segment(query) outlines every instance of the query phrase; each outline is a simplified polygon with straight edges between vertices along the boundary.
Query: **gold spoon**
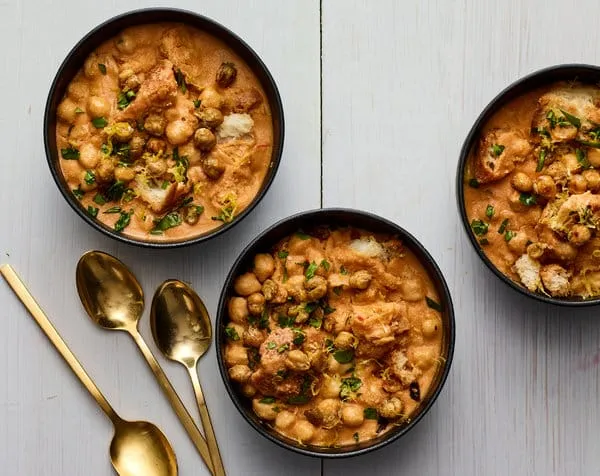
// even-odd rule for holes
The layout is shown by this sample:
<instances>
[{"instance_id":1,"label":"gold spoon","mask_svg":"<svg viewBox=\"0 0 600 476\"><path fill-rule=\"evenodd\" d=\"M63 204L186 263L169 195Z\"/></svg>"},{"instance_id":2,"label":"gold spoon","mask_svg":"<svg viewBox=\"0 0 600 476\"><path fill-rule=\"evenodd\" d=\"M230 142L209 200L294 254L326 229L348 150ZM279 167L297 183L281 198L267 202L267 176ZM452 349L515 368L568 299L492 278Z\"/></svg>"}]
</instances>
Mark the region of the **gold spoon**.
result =
<instances>
[{"instance_id":1,"label":"gold spoon","mask_svg":"<svg viewBox=\"0 0 600 476\"><path fill-rule=\"evenodd\" d=\"M110 455L112 464L117 473L122 476L176 476L178 472L175 454L163 433L153 424L143 421L126 421L119 417L58 333L19 277L10 265L0 266L0 272L14 292L30 313L43 331L108 417L112 421L115 431L110 447Z\"/></svg>"},{"instance_id":2,"label":"gold spoon","mask_svg":"<svg viewBox=\"0 0 600 476\"><path fill-rule=\"evenodd\" d=\"M212 461L216 476L223 476L225 473L214 431L197 373L197 362L206 352L210 346L212 338L212 327L208 312L204 304L195 291L183 282L176 280L166 280L157 290L154 295L151 308L151 327L153 336L157 346L167 358L185 365L190 376L194 390Z\"/></svg>"},{"instance_id":3,"label":"gold spoon","mask_svg":"<svg viewBox=\"0 0 600 476\"><path fill-rule=\"evenodd\" d=\"M144 297L140 284L132 273L122 262L107 254L99 251L89 251L82 256L77 264L76 275L77 288L82 304L93 321L105 329L125 331L130 334L138 346L177 415L211 473L213 469L207 444L170 382L138 330L138 322L144 309Z\"/></svg>"}]
</instances>

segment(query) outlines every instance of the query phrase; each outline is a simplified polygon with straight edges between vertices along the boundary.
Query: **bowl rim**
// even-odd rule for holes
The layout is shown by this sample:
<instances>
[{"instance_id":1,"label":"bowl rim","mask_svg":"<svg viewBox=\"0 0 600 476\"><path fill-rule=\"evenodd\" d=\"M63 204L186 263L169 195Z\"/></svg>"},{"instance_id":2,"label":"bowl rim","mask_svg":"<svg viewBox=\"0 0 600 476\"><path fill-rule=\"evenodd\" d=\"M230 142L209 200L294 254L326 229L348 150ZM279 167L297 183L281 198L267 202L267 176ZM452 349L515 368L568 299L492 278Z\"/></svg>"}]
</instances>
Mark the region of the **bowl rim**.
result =
<instances>
[{"instance_id":1,"label":"bowl rim","mask_svg":"<svg viewBox=\"0 0 600 476\"><path fill-rule=\"evenodd\" d=\"M565 307L586 307L600 304L600 297L586 300L567 300L555 298L532 292L514 281L500 271L485 254L471 231L466 209L463 189L464 183L464 173L467 161L473 146L478 138L480 129L494 113L502 107L504 103L515 98L529 90L539 87L545 83L549 84L562 80L558 78L551 78L554 73L562 73L566 75L571 72L585 71L591 74L597 74L600 81L600 66L581 63L566 63L546 67L532 72L514 81L500 91L485 107L475 120L466 137L460 150L455 183L458 212L464 229L472 246L476 253L486 266L504 283L521 294L546 304ZM533 83L537 80L541 81L528 87L529 83ZM572 78L576 79L578 74L574 74ZM545 75L549 77L544 80Z\"/></svg>"},{"instance_id":2,"label":"bowl rim","mask_svg":"<svg viewBox=\"0 0 600 476\"><path fill-rule=\"evenodd\" d=\"M282 159L285 133L285 122L283 104L278 87L270 71L257 53L242 38L219 22L210 18L190 10L167 7L149 7L131 10L112 16L91 29L71 48L58 68L50 87L45 104L42 130L46 160L54 180L63 197L80 218L100 232L120 242L140 247L162 249L185 247L212 239L231 229L249 215L262 200L270 188L276 176ZM272 98L269 93L266 98L272 110L272 117L278 117L279 134L273 134L273 152L267 172L260 189L248 206L236 216L234 220L202 235L178 241L155 242L142 240L117 233L87 214L62 183L59 163L53 161L53 151L50 144L50 134L55 134L55 128L50 128L57 110L51 107L52 101L57 92L60 79L80 48L95 36L100 34L104 29L121 20L160 13L181 16L178 20L173 19L164 21L187 23L191 20L207 25L215 31L219 31L219 35L211 32L213 36L233 42L236 46L231 49L238 54L243 50L243 60L249 63L248 57L254 63L249 65L253 70L261 70L263 88L272 90ZM133 23L129 26L144 24L144 20ZM196 29L201 27L191 23ZM149 21L147 23L157 23L157 21ZM58 151L56 153L59 161Z\"/></svg>"},{"instance_id":3,"label":"bowl rim","mask_svg":"<svg viewBox=\"0 0 600 476\"><path fill-rule=\"evenodd\" d=\"M294 452L311 457L334 459L353 457L375 451L395 441L410 431L431 409L444 387L450 371L454 353L456 334L455 330L456 324L452 297L444 276L436 262L423 245L410 233L392 221L370 212L348 208L333 207L313 209L297 213L282 219L267 228L258 235L244 248L231 266L223 285L218 303L215 326L215 342L217 363L222 380L232 402L245 421L261 435L277 445ZM417 257L421 263L426 261L432 279L437 286L447 317L449 329L447 340L448 355L444 366L439 375L438 383L420 412L404 427L394 433L390 432L388 437L377 443L369 446L339 453L329 453L311 450L310 447L301 447L290 444L265 430L264 426L257 423L247 415L242 403L242 398L234 388L229 376L223 359L224 329L227 322L227 306L228 292L236 275L240 272L239 268L246 260L255 247L260 245L264 237L283 226L302 220L329 215L334 213L338 218L342 215L350 220L357 216L379 222L383 226L394 231Z\"/></svg>"}]
</instances>

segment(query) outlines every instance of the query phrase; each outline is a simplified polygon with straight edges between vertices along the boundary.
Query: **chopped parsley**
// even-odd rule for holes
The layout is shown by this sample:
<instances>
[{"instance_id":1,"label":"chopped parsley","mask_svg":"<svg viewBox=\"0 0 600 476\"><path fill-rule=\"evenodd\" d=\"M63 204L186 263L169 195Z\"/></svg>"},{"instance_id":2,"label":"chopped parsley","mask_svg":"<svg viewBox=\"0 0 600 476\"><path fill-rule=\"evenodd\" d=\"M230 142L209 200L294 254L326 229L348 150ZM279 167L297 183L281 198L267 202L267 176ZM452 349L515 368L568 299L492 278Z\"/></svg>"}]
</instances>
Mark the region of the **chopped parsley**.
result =
<instances>
[{"instance_id":1,"label":"chopped parsley","mask_svg":"<svg viewBox=\"0 0 600 476\"><path fill-rule=\"evenodd\" d=\"M296 345L299 346L304 342L306 337L304 333L299 329L294 329L294 338L292 342Z\"/></svg>"},{"instance_id":2,"label":"chopped parsley","mask_svg":"<svg viewBox=\"0 0 600 476\"><path fill-rule=\"evenodd\" d=\"M312 327L317 328L315 329L320 329L322 325L322 319L315 317L311 317L308 322L308 324Z\"/></svg>"},{"instance_id":3,"label":"chopped parsley","mask_svg":"<svg viewBox=\"0 0 600 476\"><path fill-rule=\"evenodd\" d=\"M305 233L301 230L297 231L294 235L303 240L305 240L310 239L310 235L309 235Z\"/></svg>"},{"instance_id":4,"label":"chopped parsley","mask_svg":"<svg viewBox=\"0 0 600 476\"><path fill-rule=\"evenodd\" d=\"M104 196L102 194L98 193L96 193L93 199L94 202L100 205L102 205L106 204L106 200Z\"/></svg>"},{"instance_id":5,"label":"chopped parsley","mask_svg":"<svg viewBox=\"0 0 600 476\"><path fill-rule=\"evenodd\" d=\"M377 411L374 407L368 407L363 410L363 414L365 419L376 420L378 420L379 416Z\"/></svg>"},{"instance_id":6,"label":"chopped parsley","mask_svg":"<svg viewBox=\"0 0 600 476\"><path fill-rule=\"evenodd\" d=\"M339 350L334 351L333 356L338 363L344 364L348 363L352 361L354 357L354 353L353 349L339 349Z\"/></svg>"},{"instance_id":7,"label":"chopped parsley","mask_svg":"<svg viewBox=\"0 0 600 476\"><path fill-rule=\"evenodd\" d=\"M132 90L128 90L130 91L124 92L122 91L118 93L117 100L118 108L121 110L127 108L136 96L136 93Z\"/></svg>"},{"instance_id":8,"label":"chopped parsley","mask_svg":"<svg viewBox=\"0 0 600 476\"><path fill-rule=\"evenodd\" d=\"M494 215L495 211L493 206L490 204L488 204L486 210L486 216L491 219Z\"/></svg>"},{"instance_id":9,"label":"chopped parsley","mask_svg":"<svg viewBox=\"0 0 600 476\"><path fill-rule=\"evenodd\" d=\"M326 270L324 271L329 271L331 266L329 262L327 260L323 259L320 264L319 266L324 267L322 268Z\"/></svg>"},{"instance_id":10,"label":"chopped parsley","mask_svg":"<svg viewBox=\"0 0 600 476\"><path fill-rule=\"evenodd\" d=\"M439 312L443 312L443 308L441 304L430 298L426 296L426 303L428 306L429 307Z\"/></svg>"},{"instance_id":11,"label":"chopped parsley","mask_svg":"<svg viewBox=\"0 0 600 476\"><path fill-rule=\"evenodd\" d=\"M338 297L341 293L343 288L343 286L339 285L341 286L336 286L332 288L332 290Z\"/></svg>"},{"instance_id":12,"label":"chopped parsley","mask_svg":"<svg viewBox=\"0 0 600 476\"><path fill-rule=\"evenodd\" d=\"M583 169L587 169L591 168L591 165L587 157L587 154L582 150L578 148L575 152L578 163L580 164Z\"/></svg>"},{"instance_id":13,"label":"chopped parsley","mask_svg":"<svg viewBox=\"0 0 600 476\"><path fill-rule=\"evenodd\" d=\"M504 233L504 238L506 242L512 241L511 240L515 235L516 237L516 233L510 230L506 230L505 235Z\"/></svg>"},{"instance_id":14,"label":"chopped parsley","mask_svg":"<svg viewBox=\"0 0 600 476\"><path fill-rule=\"evenodd\" d=\"M155 226L152 232L163 232L168 229L176 227L182 224L183 221L180 214L176 210L167 214L161 218L155 221Z\"/></svg>"},{"instance_id":15,"label":"chopped parsley","mask_svg":"<svg viewBox=\"0 0 600 476\"><path fill-rule=\"evenodd\" d=\"M103 128L107 126L108 122L104 117L99 117L92 119L92 123L94 126L94 127L99 129Z\"/></svg>"},{"instance_id":16,"label":"chopped parsley","mask_svg":"<svg viewBox=\"0 0 600 476\"><path fill-rule=\"evenodd\" d=\"M266 346L267 348L267 349L271 350L276 348L277 346L275 342L269 341L271 342L268 342Z\"/></svg>"},{"instance_id":17,"label":"chopped parsley","mask_svg":"<svg viewBox=\"0 0 600 476\"><path fill-rule=\"evenodd\" d=\"M325 341L325 345L327 352L332 353L335 349L333 340L329 339L326 339Z\"/></svg>"},{"instance_id":18,"label":"chopped parsley","mask_svg":"<svg viewBox=\"0 0 600 476\"><path fill-rule=\"evenodd\" d=\"M471 178L468 183L470 187L475 188L479 188L480 183L479 182L477 179L473 178Z\"/></svg>"},{"instance_id":19,"label":"chopped parsley","mask_svg":"<svg viewBox=\"0 0 600 476\"><path fill-rule=\"evenodd\" d=\"M484 223L482 220L478 220L474 219L471 223L471 227L474 233L479 236L487 234L488 230L488 224Z\"/></svg>"},{"instance_id":20,"label":"chopped parsley","mask_svg":"<svg viewBox=\"0 0 600 476\"><path fill-rule=\"evenodd\" d=\"M322 307L324 314L327 315L333 313L337 309L330 307L328 303L325 303Z\"/></svg>"},{"instance_id":21,"label":"chopped parsley","mask_svg":"<svg viewBox=\"0 0 600 476\"><path fill-rule=\"evenodd\" d=\"M234 341L236 341L240 340L240 337L235 328L229 326L225 328L225 333L228 338Z\"/></svg>"},{"instance_id":22,"label":"chopped parsley","mask_svg":"<svg viewBox=\"0 0 600 476\"><path fill-rule=\"evenodd\" d=\"M357 392L362 386L362 381L357 377L353 376L351 377L342 379L341 384L339 396L342 401L346 401L350 399L353 395L352 394Z\"/></svg>"},{"instance_id":23,"label":"chopped parsley","mask_svg":"<svg viewBox=\"0 0 600 476\"><path fill-rule=\"evenodd\" d=\"M250 369L254 370L260 361L260 355L259 350L253 347L250 347L247 349L248 365Z\"/></svg>"},{"instance_id":24,"label":"chopped parsley","mask_svg":"<svg viewBox=\"0 0 600 476\"><path fill-rule=\"evenodd\" d=\"M178 70L175 70L175 77L178 87L180 88L181 92L185 94L187 91L187 87L184 74L182 73L180 69L176 69Z\"/></svg>"},{"instance_id":25,"label":"chopped parsley","mask_svg":"<svg viewBox=\"0 0 600 476\"><path fill-rule=\"evenodd\" d=\"M538 158L537 166L536 168L536 172L541 172L545 164L545 160L547 155L547 152L545 148L541 148Z\"/></svg>"},{"instance_id":26,"label":"chopped parsley","mask_svg":"<svg viewBox=\"0 0 600 476\"><path fill-rule=\"evenodd\" d=\"M498 144L494 144L491 146L491 150L492 154L496 157L499 157L503 152L505 150L505 146Z\"/></svg>"},{"instance_id":27,"label":"chopped parsley","mask_svg":"<svg viewBox=\"0 0 600 476\"><path fill-rule=\"evenodd\" d=\"M499 235L500 234L503 234L505 231L509 221L509 219L507 218L502 221L500 226L497 231Z\"/></svg>"},{"instance_id":28,"label":"chopped parsley","mask_svg":"<svg viewBox=\"0 0 600 476\"><path fill-rule=\"evenodd\" d=\"M287 343L280 345L277 350L278 353L282 353L289 349L289 344Z\"/></svg>"},{"instance_id":29,"label":"chopped parsley","mask_svg":"<svg viewBox=\"0 0 600 476\"><path fill-rule=\"evenodd\" d=\"M77 114L81 114L84 113L84 110L79 107L76 107L75 109L75 113Z\"/></svg>"},{"instance_id":30,"label":"chopped parsley","mask_svg":"<svg viewBox=\"0 0 600 476\"><path fill-rule=\"evenodd\" d=\"M278 323L281 328L291 327L294 325L295 321L295 317L292 317L284 315L279 315L278 318Z\"/></svg>"},{"instance_id":31,"label":"chopped parsley","mask_svg":"<svg viewBox=\"0 0 600 476\"><path fill-rule=\"evenodd\" d=\"M482 245L487 245L489 244L489 240L488 239L484 237L479 240L479 243Z\"/></svg>"},{"instance_id":32,"label":"chopped parsley","mask_svg":"<svg viewBox=\"0 0 600 476\"><path fill-rule=\"evenodd\" d=\"M94 218L97 217L99 210L97 207L94 207L90 205L87 208L87 213Z\"/></svg>"},{"instance_id":33,"label":"chopped parsley","mask_svg":"<svg viewBox=\"0 0 600 476\"><path fill-rule=\"evenodd\" d=\"M121 199L125 190L125 183L119 180L115 180L109 187L105 192L105 196L108 201L117 201Z\"/></svg>"},{"instance_id":34,"label":"chopped parsley","mask_svg":"<svg viewBox=\"0 0 600 476\"><path fill-rule=\"evenodd\" d=\"M580 119L561 109L561 113L565 116L566 121L578 129L581 127L581 123ZM559 123L559 125L563 125L561 124ZM562 119L561 122L563 122Z\"/></svg>"},{"instance_id":35,"label":"chopped parsley","mask_svg":"<svg viewBox=\"0 0 600 476\"><path fill-rule=\"evenodd\" d=\"M282 250L277 253L278 258L283 260L287 258L289 254L289 252L284 250Z\"/></svg>"},{"instance_id":36,"label":"chopped parsley","mask_svg":"<svg viewBox=\"0 0 600 476\"><path fill-rule=\"evenodd\" d=\"M103 213L108 214L120 213L122 211L121 207L117 206L113 206L103 211Z\"/></svg>"},{"instance_id":37,"label":"chopped parsley","mask_svg":"<svg viewBox=\"0 0 600 476\"><path fill-rule=\"evenodd\" d=\"M103 76L107 74L107 69L105 64L99 63L98 64L98 68Z\"/></svg>"},{"instance_id":38,"label":"chopped parsley","mask_svg":"<svg viewBox=\"0 0 600 476\"><path fill-rule=\"evenodd\" d=\"M96 178L94 173L92 171L88 170L87 170L84 176L84 182L85 180L86 184L91 185L95 183L96 182Z\"/></svg>"},{"instance_id":39,"label":"chopped parsley","mask_svg":"<svg viewBox=\"0 0 600 476\"><path fill-rule=\"evenodd\" d=\"M340 274L344 275L348 275L349 273L347 269L342 265L340 268Z\"/></svg>"},{"instance_id":40,"label":"chopped parsley","mask_svg":"<svg viewBox=\"0 0 600 476\"><path fill-rule=\"evenodd\" d=\"M193 103L195 108L199 108L201 104L201 101L199 99L195 99L194 101L193 99Z\"/></svg>"},{"instance_id":41,"label":"chopped parsley","mask_svg":"<svg viewBox=\"0 0 600 476\"><path fill-rule=\"evenodd\" d=\"M128 226L130 222L131 216L133 214L133 210L129 211L131 212L120 212L120 216L114 226L114 230L117 232L121 232L123 230Z\"/></svg>"},{"instance_id":42,"label":"chopped parsley","mask_svg":"<svg viewBox=\"0 0 600 476\"><path fill-rule=\"evenodd\" d=\"M83 197L85 193L83 190L82 191L79 185L78 188L72 190L73 195L79 200L81 200Z\"/></svg>"},{"instance_id":43,"label":"chopped parsley","mask_svg":"<svg viewBox=\"0 0 600 476\"><path fill-rule=\"evenodd\" d=\"M273 397L265 397L261 399L260 398L259 403L267 404L270 404L275 403L275 398Z\"/></svg>"},{"instance_id":44,"label":"chopped parsley","mask_svg":"<svg viewBox=\"0 0 600 476\"><path fill-rule=\"evenodd\" d=\"M64 160L78 160L80 156L80 153L78 149L70 146L69 147L61 149L61 154Z\"/></svg>"},{"instance_id":45,"label":"chopped parsley","mask_svg":"<svg viewBox=\"0 0 600 476\"><path fill-rule=\"evenodd\" d=\"M537 204L537 200L535 196L531 194L523 192L522 192L519 197L519 201L525 205L528 206L532 206Z\"/></svg>"},{"instance_id":46,"label":"chopped parsley","mask_svg":"<svg viewBox=\"0 0 600 476\"><path fill-rule=\"evenodd\" d=\"M310 280L311 279L315 276L315 272L317 271L318 267L318 265L313 261L314 262L310 263L306 269L305 274L306 280Z\"/></svg>"}]
</instances>

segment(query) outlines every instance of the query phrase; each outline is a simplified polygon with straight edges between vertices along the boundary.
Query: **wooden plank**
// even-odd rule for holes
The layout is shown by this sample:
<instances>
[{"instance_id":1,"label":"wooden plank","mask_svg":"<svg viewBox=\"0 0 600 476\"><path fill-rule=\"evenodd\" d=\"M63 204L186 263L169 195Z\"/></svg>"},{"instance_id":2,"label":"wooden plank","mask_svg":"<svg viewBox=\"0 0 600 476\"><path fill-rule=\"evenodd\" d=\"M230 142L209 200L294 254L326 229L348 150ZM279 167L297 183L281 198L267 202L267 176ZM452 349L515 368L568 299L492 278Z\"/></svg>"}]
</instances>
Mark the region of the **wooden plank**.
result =
<instances>
[{"instance_id":1,"label":"wooden plank","mask_svg":"<svg viewBox=\"0 0 600 476\"><path fill-rule=\"evenodd\" d=\"M479 262L467 241L455 207L454 175L460 146L474 119L493 96L512 81L540 67L566 62L599 63L597 1L574 2L465 0L461 1L415 1L323 0L323 156L324 206L349 206L373 211L396 221L418 237L438 261L450 284L457 315L457 345L453 369L446 387L430 414L407 436L383 450L352 460L324 461L326 476L349 474L478 475L533 475L598 474L600 469L599 341L598 311L558 309L530 302L503 285Z\"/></svg>"},{"instance_id":2,"label":"wooden plank","mask_svg":"<svg viewBox=\"0 0 600 476\"><path fill-rule=\"evenodd\" d=\"M149 301L158 283L173 276L191 282L214 314L224 276L238 253L257 233L276 220L299 210L318 207L320 198L319 77L319 2L294 0L276 6L268 1L195 2L191 0L160 2L204 13L234 30L259 53L277 80L285 105L287 132L283 163L275 183L262 204L244 222L223 237L205 245L170 251L151 251L117 244L83 224L59 195L47 169L41 138L43 109L50 82L68 50L93 26L124 10L149 6L143 1L104 2L48 1L35 3L13 0L0 3L0 76L4 79L0 95L0 124L3 152L3 171L0 175L0 215L3 226L0 236L0 261L13 263L76 354L124 418L152 420L164 430L176 450L181 474L208 474L128 336L99 331L84 314L75 292L74 269L81 252L95 248L113 253L130 265L142 282ZM4 327L0 335L0 466L6 475L103 475L112 473L107 455L112 428L4 284L0 288ZM320 474L320 460L296 456L261 438L246 424L230 402L218 373L214 346L198 367L228 474ZM194 417L198 417L191 387L183 368L159 358ZM147 310L141 322L141 332L151 342Z\"/></svg>"}]
</instances>

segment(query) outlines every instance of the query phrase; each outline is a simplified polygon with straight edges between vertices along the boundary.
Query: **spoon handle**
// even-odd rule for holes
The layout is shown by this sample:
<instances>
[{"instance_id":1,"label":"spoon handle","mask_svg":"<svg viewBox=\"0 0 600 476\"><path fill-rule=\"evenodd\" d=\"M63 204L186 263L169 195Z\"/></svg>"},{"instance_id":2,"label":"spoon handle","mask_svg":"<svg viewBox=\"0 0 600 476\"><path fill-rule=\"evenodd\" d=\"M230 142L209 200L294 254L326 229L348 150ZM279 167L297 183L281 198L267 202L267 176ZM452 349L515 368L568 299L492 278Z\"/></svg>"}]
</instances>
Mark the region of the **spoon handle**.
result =
<instances>
[{"instance_id":1,"label":"spoon handle","mask_svg":"<svg viewBox=\"0 0 600 476\"><path fill-rule=\"evenodd\" d=\"M54 346L93 397L104 412L115 424L121 420L95 384L54 327L45 314L14 270L10 265L3 265L0 269L0 273L29 312Z\"/></svg>"},{"instance_id":2,"label":"spoon handle","mask_svg":"<svg viewBox=\"0 0 600 476\"><path fill-rule=\"evenodd\" d=\"M211 419L206 405L201 386L197 373L197 369L194 367L188 367L198 406L202 424L203 426L214 469L215 476L225 476L225 472L222 459L219 450Z\"/></svg>"},{"instance_id":3,"label":"spoon handle","mask_svg":"<svg viewBox=\"0 0 600 476\"><path fill-rule=\"evenodd\" d=\"M189 436L211 473L215 475L211 461L209 449L198 428L162 369L141 335L137 329L132 329L130 333L153 372L158 382Z\"/></svg>"}]
</instances>

